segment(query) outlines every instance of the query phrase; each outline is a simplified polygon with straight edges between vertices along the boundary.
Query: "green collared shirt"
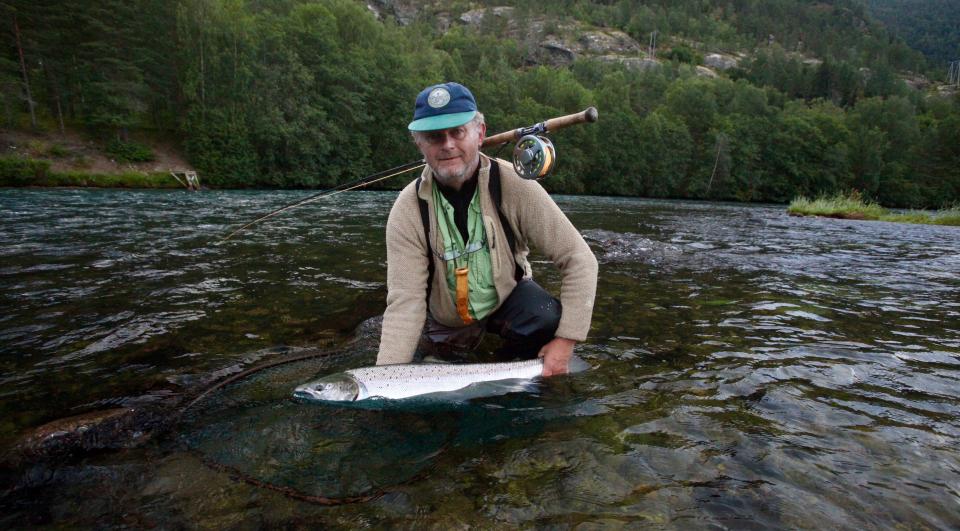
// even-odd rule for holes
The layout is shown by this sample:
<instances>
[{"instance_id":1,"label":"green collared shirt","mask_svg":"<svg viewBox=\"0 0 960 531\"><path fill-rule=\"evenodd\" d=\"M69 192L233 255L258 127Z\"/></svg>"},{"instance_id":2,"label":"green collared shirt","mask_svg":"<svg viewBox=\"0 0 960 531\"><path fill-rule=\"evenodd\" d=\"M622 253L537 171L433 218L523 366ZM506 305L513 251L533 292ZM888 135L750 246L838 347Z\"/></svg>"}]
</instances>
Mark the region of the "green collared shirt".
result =
<instances>
[{"instance_id":1,"label":"green collared shirt","mask_svg":"<svg viewBox=\"0 0 960 531\"><path fill-rule=\"evenodd\" d=\"M456 269L468 266L468 307L471 315L476 321L485 318L498 305L498 296L494 282L491 258L481 209L479 191L475 190L468 207L467 222L469 240L465 242L455 223L455 209L446 199L438 186L433 186L433 196L439 230L444 242L443 258L447 266L446 277L450 295L456 305Z\"/></svg>"}]
</instances>

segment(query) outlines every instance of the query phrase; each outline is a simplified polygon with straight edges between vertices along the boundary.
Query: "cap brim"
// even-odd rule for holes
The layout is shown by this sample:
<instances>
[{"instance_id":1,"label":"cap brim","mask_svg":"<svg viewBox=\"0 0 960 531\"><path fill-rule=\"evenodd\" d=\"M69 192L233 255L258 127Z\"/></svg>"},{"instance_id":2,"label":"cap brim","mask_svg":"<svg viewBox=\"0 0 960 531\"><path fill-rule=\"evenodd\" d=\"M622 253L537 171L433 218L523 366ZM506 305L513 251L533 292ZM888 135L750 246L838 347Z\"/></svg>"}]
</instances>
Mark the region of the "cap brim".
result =
<instances>
[{"instance_id":1,"label":"cap brim","mask_svg":"<svg viewBox=\"0 0 960 531\"><path fill-rule=\"evenodd\" d=\"M408 130L417 132L430 131L447 129L460 126L470 121L476 115L477 111L468 111L466 112L446 114L423 118L412 122L408 126Z\"/></svg>"}]
</instances>

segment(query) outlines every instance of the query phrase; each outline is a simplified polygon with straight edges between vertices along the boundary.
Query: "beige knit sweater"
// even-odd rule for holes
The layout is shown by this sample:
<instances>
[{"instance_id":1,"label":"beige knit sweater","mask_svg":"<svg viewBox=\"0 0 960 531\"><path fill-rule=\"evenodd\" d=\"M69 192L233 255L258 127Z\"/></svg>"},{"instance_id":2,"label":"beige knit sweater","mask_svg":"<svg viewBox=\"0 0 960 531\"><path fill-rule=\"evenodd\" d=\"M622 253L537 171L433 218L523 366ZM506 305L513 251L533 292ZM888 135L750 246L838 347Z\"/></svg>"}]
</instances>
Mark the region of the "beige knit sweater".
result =
<instances>
[{"instance_id":1,"label":"beige knit sweater","mask_svg":"<svg viewBox=\"0 0 960 531\"><path fill-rule=\"evenodd\" d=\"M598 270L596 258L579 233L538 182L518 177L511 164L499 159L491 159L481 154L478 189L500 306L516 286L513 257L489 190L489 171L491 162L500 164L502 200L501 208L516 237L516 259L525 272L525 278L533 278L527 257L530 244L551 259L562 272L561 294L562 314L556 336L579 341L584 341L590 328ZM418 196L429 203L430 231L435 271L429 304L432 317L440 323L452 327L463 326L446 283L444 262L435 252L444 248L432 202L433 175L428 165L424 170L419 191L414 180L401 191L390 212L386 229L387 257L387 306L384 317L377 364L407 363L412 360L427 315L426 288L428 274L425 236L419 209Z\"/></svg>"}]
</instances>

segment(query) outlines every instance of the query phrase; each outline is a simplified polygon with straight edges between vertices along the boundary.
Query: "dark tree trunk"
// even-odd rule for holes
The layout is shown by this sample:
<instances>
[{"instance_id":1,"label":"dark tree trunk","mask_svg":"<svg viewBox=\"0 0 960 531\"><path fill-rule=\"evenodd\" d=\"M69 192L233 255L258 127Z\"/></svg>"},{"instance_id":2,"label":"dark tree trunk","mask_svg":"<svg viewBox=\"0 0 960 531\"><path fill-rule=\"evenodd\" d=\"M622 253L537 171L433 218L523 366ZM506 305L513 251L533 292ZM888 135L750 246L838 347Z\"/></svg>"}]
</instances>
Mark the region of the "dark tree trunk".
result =
<instances>
[{"instance_id":1,"label":"dark tree trunk","mask_svg":"<svg viewBox=\"0 0 960 531\"><path fill-rule=\"evenodd\" d=\"M37 121L29 81L27 70L25 65L25 61L16 14L15 12L13 15L13 25L22 73L27 101L31 117L31 124L35 129L37 126Z\"/></svg>"}]
</instances>

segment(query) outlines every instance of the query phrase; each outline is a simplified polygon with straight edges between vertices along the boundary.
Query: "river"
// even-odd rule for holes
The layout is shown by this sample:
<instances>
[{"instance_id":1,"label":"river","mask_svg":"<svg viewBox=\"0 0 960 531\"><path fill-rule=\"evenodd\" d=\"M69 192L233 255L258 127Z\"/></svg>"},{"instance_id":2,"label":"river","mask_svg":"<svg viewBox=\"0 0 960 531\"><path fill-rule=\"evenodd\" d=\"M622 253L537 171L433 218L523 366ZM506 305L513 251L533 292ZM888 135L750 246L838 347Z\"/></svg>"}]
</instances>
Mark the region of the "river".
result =
<instances>
[{"instance_id":1,"label":"river","mask_svg":"<svg viewBox=\"0 0 960 531\"><path fill-rule=\"evenodd\" d=\"M788 217L781 206L558 196L556 201L585 236L601 265L591 337L576 350L592 367L584 373L547 380L532 390L441 407L364 409L298 403L289 398L292 387L322 373L373 363L376 342L350 342L357 326L383 311L385 294L384 224L395 192L345 193L265 223L223 244L218 241L230 228L305 194L281 191L204 191L0 190L0 452L44 422L97 409L160 404L256 362L320 348L337 348L340 355L267 370L215 393L170 429L133 448L90 453L16 472L20 487L0 494L0 526L51 525L67 527L392 526L422 527L577 526L860 528L960 527L960 230L950 227ZM326 508L288 495L344 496L376 490L372 501ZM533 254L536 279L556 293L560 278L550 263Z\"/></svg>"}]
</instances>

